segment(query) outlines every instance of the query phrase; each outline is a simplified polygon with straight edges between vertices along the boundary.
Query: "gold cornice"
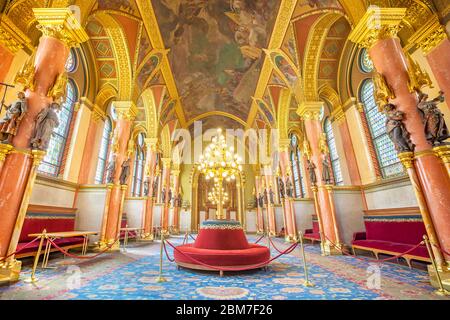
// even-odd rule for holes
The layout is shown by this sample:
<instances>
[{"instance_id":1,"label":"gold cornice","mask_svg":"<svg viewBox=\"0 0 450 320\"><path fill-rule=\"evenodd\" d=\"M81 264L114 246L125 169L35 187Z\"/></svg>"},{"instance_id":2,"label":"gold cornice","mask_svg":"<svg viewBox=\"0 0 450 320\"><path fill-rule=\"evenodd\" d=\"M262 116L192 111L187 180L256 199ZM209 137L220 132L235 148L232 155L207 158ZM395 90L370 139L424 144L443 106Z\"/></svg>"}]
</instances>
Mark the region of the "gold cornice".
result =
<instances>
[{"instance_id":1,"label":"gold cornice","mask_svg":"<svg viewBox=\"0 0 450 320\"><path fill-rule=\"evenodd\" d=\"M16 54L17 52L25 47L31 51L33 50L33 45L32 47L31 40L8 18L4 13L0 17L0 44L8 49L11 53Z\"/></svg>"},{"instance_id":2,"label":"gold cornice","mask_svg":"<svg viewBox=\"0 0 450 320\"><path fill-rule=\"evenodd\" d=\"M425 55L429 54L432 50L441 44L444 40L448 39L445 27L441 25L438 17L435 15L430 19L428 19L422 27L413 34L409 40L409 46L414 45L418 45L423 51Z\"/></svg>"},{"instance_id":3,"label":"gold cornice","mask_svg":"<svg viewBox=\"0 0 450 320\"><path fill-rule=\"evenodd\" d=\"M82 27L80 23L69 8L32 8L33 11L38 24L37 28L42 32L44 36L56 38L65 43L69 48L78 46L82 43L88 41L89 37Z\"/></svg>"},{"instance_id":4,"label":"gold cornice","mask_svg":"<svg viewBox=\"0 0 450 320\"><path fill-rule=\"evenodd\" d=\"M105 112L97 105L93 105L92 110L91 116L94 122L98 123L99 121L103 121L105 120L107 116Z\"/></svg>"},{"instance_id":5,"label":"gold cornice","mask_svg":"<svg viewBox=\"0 0 450 320\"><path fill-rule=\"evenodd\" d=\"M282 0L278 14L267 50L276 50L281 48L293 14L298 1L296 0ZM247 126L251 127L255 119L258 112L258 105L255 99L261 99L262 101L267 86L270 80L271 75L274 69L269 56L266 55L255 92L253 101L247 120Z\"/></svg>"},{"instance_id":6,"label":"gold cornice","mask_svg":"<svg viewBox=\"0 0 450 320\"><path fill-rule=\"evenodd\" d=\"M79 184L56 178L44 175L38 174L37 176L36 183L41 185L53 187L58 188L64 188L67 190L71 191L75 191L79 188Z\"/></svg>"},{"instance_id":7,"label":"gold cornice","mask_svg":"<svg viewBox=\"0 0 450 320\"><path fill-rule=\"evenodd\" d=\"M0 144L0 162L3 162L8 154L13 150L13 146L12 145L4 144Z\"/></svg>"},{"instance_id":8,"label":"gold cornice","mask_svg":"<svg viewBox=\"0 0 450 320\"><path fill-rule=\"evenodd\" d=\"M357 103L357 99L354 97L350 97L348 100L343 103L343 110L344 112L351 108L351 107L356 105Z\"/></svg>"},{"instance_id":9,"label":"gold cornice","mask_svg":"<svg viewBox=\"0 0 450 320\"><path fill-rule=\"evenodd\" d=\"M379 40L398 37L396 36L401 28L401 22L406 15L407 9L405 8L388 8L370 7L351 33L349 37L349 40L365 48L372 48Z\"/></svg>"},{"instance_id":10,"label":"gold cornice","mask_svg":"<svg viewBox=\"0 0 450 320\"><path fill-rule=\"evenodd\" d=\"M346 116L344 110L342 106L338 106L338 107L334 109L331 116L337 124L341 124L346 121Z\"/></svg>"},{"instance_id":11,"label":"gold cornice","mask_svg":"<svg viewBox=\"0 0 450 320\"><path fill-rule=\"evenodd\" d=\"M148 150L151 150L153 152L157 152L158 148L158 138L147 138L143 140Z\"/></svg>"}]
</instances>

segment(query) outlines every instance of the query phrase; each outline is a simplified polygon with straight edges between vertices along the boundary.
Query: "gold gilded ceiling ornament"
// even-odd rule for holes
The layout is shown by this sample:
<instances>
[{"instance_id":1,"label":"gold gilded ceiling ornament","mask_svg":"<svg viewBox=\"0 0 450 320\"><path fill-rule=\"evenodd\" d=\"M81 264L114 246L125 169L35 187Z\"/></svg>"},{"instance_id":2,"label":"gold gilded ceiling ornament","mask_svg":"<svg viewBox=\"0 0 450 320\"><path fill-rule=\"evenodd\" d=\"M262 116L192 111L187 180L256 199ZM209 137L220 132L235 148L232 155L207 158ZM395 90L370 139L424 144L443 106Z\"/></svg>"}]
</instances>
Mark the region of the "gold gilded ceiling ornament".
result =
<instances>
[{"instance_id":1,"label":"gold gilded ceiling ornament","mask_svg":"<svg viewBox=\"0 0 450 320\"><path fill-rule=\"evenodd\" d=\"M434 49L441 44L444 40L448 39L445 27L441 25L438 17L435 15L430 19L429 19L423 24L421 28L416 31L410 38L409 41L410 44L417 44L421 48L425 55L427 55Z\"/></svg>"},{"instance_id":2,"label":"gold gilded ceiling ornament","mask_svg":"<svg viewBox=\"0 0 450 320\"><path fill-rule=\"evenodd\" d=\"M16 54L17 52L25 47L31 50L32 46L31 41L5 14L0 15L0 44L9 50L11 53Z\"/></svg>"},{"instance_id":3,"label":"gold gilded ceiling ornament","mask_svg":"<svg viewBox=\"0 0 450 320\"><path fill-rule=\"evenodd\" d=\"M377 72L374 77L375 94L375 98L376 102L380 108L382 107L389 102L390 99L395 99L396 97L395 95L387 83L385 77L381 74Z\"/></svg>"},{"instance_id":4,"label":"gold gilded ceiling ornament","mask_svg":"<svg viewBox=\"0 0 450 320\"><path fill-rule=\"evenodd\" d=\"M117 116L119 120L134 121L138 113L138 110L134 102L130 101L117 101L113 103L116 111Z\"/></svg>"},{"instance_id":5,"label":"gold gilded ceiling ornament","mask_svg":"<svg viewBox=\"0 0 450 320\"><path fill-rule=\"evenodd\" d=\"M353 30L349 37L352 42L356 43L360 46L369 49L371 48L380 40L392 38L396 38L398 33L402 27L401 22L406 15L407 9L405 8L382 8L373 6L368 9L366 13Z\"/></svg>"},{"instance_id":6,"label":"gold gilded ceiling ornament","mask_svg":"<svg viewBox=\"0 0 450 320\"><path fill-rule=\"evenodd\" d=\"M35 87L35 53L33 53L19 71L16 75L14 81L15 84L18 84L23 86L25 90L30 89L28 90L34 91Z\"/></svg>"},{"instance_id":7,"label":"gold gilded ceiling ornament","mask_svg":"<svg viewBox=\"0 0 450 320\"><path fill-rule=\"evenodd\" d=\"M422 88L426 87L433 88L432 81L428 73L420 67L420 65L415 61L413 59L410 54L406 53L409 65L408 70L409 81L408 82L409 92L413 93L417 91L421 91Z\"/></svg>"},{"instance_id":8,"label":"gold gilded ceiling ornament","mask_svg":"<svg viewBox=\"0 0 450 320\"><path fill-rule=\"evenodd\" d=\"M114 134L111 145L112 153L116 155L119 154L120 148L118 136L115 134Z\"/></svg>"},{"instance_id":9,"label":"gold gilded ceiling ornament","mask_svg":"<svg viewBox=\"0 0 450 320\"><path fill-rule=\"evenodd\" d=\"M308 140L305 138L303 142L303 154L307 157L305 158L310 159L312 154L311 148Z\"/></svg>"},{"instance_id":10,"label":"gold gilded ceiling ornament","mask_svg":"<svg viewBox=\"0 0 450 320\"><path fill-rule=\"evenodd\" d=\"M130 139L128 143L127 152L127 157L130 158L133 153L135 149L135 143L133 139Z\"/></svg>"},{"instance_id":11,"label":"gold gilded ceiling ornament","mask_svg":"<svg viewBox=\"0 0 450 320\"><path fill-rule=\"evenodd\" d=\"M66 96L66 90L68 81L68 77L66 72L62 72L57 78L53 86L49 90L47 96L53 98L53 101L60 101L60 99Z\"/></svg>"}]
</instances>

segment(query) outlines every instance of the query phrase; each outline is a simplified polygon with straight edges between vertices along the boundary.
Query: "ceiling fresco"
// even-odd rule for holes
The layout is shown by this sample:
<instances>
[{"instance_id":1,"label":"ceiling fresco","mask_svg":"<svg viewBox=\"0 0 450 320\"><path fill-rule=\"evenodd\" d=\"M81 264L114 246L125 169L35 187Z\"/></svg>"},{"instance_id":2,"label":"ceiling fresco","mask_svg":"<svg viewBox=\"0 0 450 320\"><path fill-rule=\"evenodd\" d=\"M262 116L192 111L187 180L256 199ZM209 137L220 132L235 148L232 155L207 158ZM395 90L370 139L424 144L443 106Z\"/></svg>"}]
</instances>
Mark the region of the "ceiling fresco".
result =
<instances>
[{"instance_id":1,"label":"ceiling fresco","mask_svg":"<svg viewBox=\"0 0 450 320\"><path fill-rule=\"evenodd\" d=\"M247 118L261 70L264 54L262 49L266 47L270 38L278 12L280 0L272 0L152 0L153 5L165 45L170 50L169 59L180 96L181 104L188 119L192 119L207 112L216 111L226 112L243 119Z\"/></svg>"}]
</instances>

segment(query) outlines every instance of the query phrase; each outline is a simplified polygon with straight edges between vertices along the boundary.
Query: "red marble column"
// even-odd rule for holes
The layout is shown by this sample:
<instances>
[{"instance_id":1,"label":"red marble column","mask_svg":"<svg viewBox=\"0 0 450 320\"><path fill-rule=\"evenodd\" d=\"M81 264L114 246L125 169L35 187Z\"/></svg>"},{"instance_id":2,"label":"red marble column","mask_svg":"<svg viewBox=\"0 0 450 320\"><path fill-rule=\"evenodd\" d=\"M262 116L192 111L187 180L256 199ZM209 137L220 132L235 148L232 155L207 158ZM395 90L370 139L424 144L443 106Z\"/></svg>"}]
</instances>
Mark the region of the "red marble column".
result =
<instances>
[{"instance_id":1,"label":"red marble column","mask_svg":"<svg viewBox=\"0 0 450 320\"><path fill-rule=\"evenodd\" d=\"M172 201L174 202L173 210L173 214L171 226L173 231L175 234L179 234L180 226L180 206L177 205L176 201ZM174 184L173 193L174 200L179 196L180 190L180 170L174 170L173 169L172 174L174 180Z\"/></svg>"},{"instance_id":2,"label":"red marble column","mask_svg":"<svg viewBox=\"0 0 450 320\"><path fill-rule=\"evenodd\" d=\"M263 192L261 184L261 179L260 175L255 177L255 181L256 201L257 201L256 206L256 224L257 234L263 234L264 232L264 223L263 210L264 209L259 206L259 197L262 192Z\"/></svg>"},{"instance_id":3,"label":"red marble column","mask_svg":"<svg viewBox=\"0 0 450 320\"><path fill-rule=\"evenodd\" d=\"M266 168L266 174L264 175L265 183L265 190L267 194L266 201L267 201L266 212L267 216L268 230L271 236L276 236L277 234L276 221L275 212L275 208L273 204L271 204L270 197L270 192L269 194L271 184L273 180L272 177L271 173L267 173L271 171L271 168Z\"/></svg>"},{"instance_id":4,"label":"red marble column","mask_svg":"<svg viewBox=\"0 0 450 320\"><path fill-rule=\"evenodd\" d=\"M30 142L34 127L35 120L38 113L52 102L52 98L47 96L49 90L53 85L57 77L63 72L68 55L69 49L63 41L50 37L42 37L36 53L35 68L35 87L34 91L27 89L26 94L28 105L28 110L23 119L17 135L13 140L13 144L15 151L11 152L6 158L0 178L0 221L2 222L0 228L0 257L4 257L7 253L12 235L29 177L29 173L33 162L30 149Z\"/></svg>"},{"instance_id":5,"label":"red marble column","mask_svg":"<svg viewBox=\"0 0 450 320\"><path fill-rule=\"evenodd\" d=\"M9 71L12 63L14 59L14 54L4 46L0 44L0 82L4 82ZM4 88L2 91L2 95L4 93L3 92Z\"/></svg>"},{"instance_id":6,"label":"red marble column","mask_svg":"<svg viewBox=\"0 0 450 320\"><path fill-rule=\"evenodd\" d=\"M340 240L339 229L337 224L336 213L334 209L334 202L333 197L330 196L330 186L326 185L325 184L322 179L323 167L323 154L319 147L321 138L323 134L322 127L319 119L320 109L320 103L312 103L311 106L304 105L301 114L304 120L305 126L311 150L311 154L310 161L316 166L317 186L317 198L316 211L322 226L322 230L321 230L325 243L323 246L327 254L336 254L340 252L332 245L342 246ZM308 170L305 175L309 176Z\"/></svg>"},{"instance_id":7,"label":"red marble column","mask_svg":"<svg viewBox=\"0 0 450 320\"><path fill-rule=\"evenodd\" d=\"M436 153L432 151L432 147L426 138L423 122L417 108L418 101L417 94L409 92L408 83L409 82L407 60L403 52L401 45L400 40L396 38L390 38L378 41L369 51L371 57L378 72L384 76L388 85L390 86L396 98L390 101L401 111L405 114L404 124L411 136L411 140L415 145L416 159L415 164L416 168L436 231L442 248L450 253L450 206L448 205L450 201L450 179L445 167ZM446 260L450 262L450 256L446 256Z\"/></svg>"},{"instance_id":8,"label":"red marble column","mask_svg":"<svg viewBox=\"0 0 450 320\"><path fill-rule=\"evenodd\" d=\"M95 155L94 148L95 140L99 124L96 120L92 117L90 121L87 135L86 140L85 148L83 154L78 181L81 184L87 184L92 183L90 173L92 163L97 155Z\"/></svg>"},{"instance_id":9,"label":"red marble column","mask_svg":"<svg viewBox=\"0 0 450 320\"><path fill-rule=\"evenodd\" d=\"M345 118L340 121L338 121L338 125L344 147L346 152L345 152L347 163L349 173L352 185L356 185L357 186L361 185L361 178L358 167L355 153L347 121Z\"/></svg>"},{"instance_id":10,"label":"red marble column","mask_svg":"<svg viewBox=\"0 0 450 320\"><path fill-rule=\"evenodd\" d=\"M285 232L287 241L298 241L295 213L293 205L293 199L287 196L283 199L280 200L283 201L283 205L285 220L285 224L286 228ZM291 179L292 175L288 170L290 167L289 154L290 153L286 150L281 151L279 156L280 160L280 165L282 178L285 183L287 179ZM290 185L294 185L292 180ZM289 142L286 143L289 145ZM286 148L288 147L284 146Z\"/></svg>"},{"instance_id":11,"label":"red marble column","mask_svg":"<svg viewBox=\"0 0 450 320\"><path fill-rule=\"evenodd\" d=\"M115 159L115 171L114 184L108 190L107 198L109 201L104 205L107 206L105 222L105 232L101 236L100 248L113 244L116 240L120 233L120 230L122 215L124 200L127 188L127 185L120 185L120 177L122 170L122 165L128 158L128 145L131 134L132 124L136 113L136 108L133 102L115 102L115 107L118 117L114 134L114 140L117 145L112 149ZM114 249L118 249L118 243L111 248Z\"/></svg>"},{"instance_id":12,"label":"red marble column","mask_svg":"<svg viewBox=\"0 0 450 320\"><path fill-rule=\"evenodd\" d=\"M153 240L153 213L154 203L156 199L153 197L154 189L153 191L156 167L157 153L156 149L157 139L146 139L147 155L147 160L146 169L147 170L146 178L149 182L149 189L145 204L144 219L144 226L143 224L144 231L143 240Z\"/></svg>"},{"instance_id":13,"label":"red marble column","mask_svg":"<svg viewBox=\"0 0 450 320\"><path fill-rule=\"evenodd\" d=\"M170 205L169 192L171 185L170 186L171 166L171 159L169 158L164 158L162 159L163 163L162 183L162 187L161 189L162 191L165 187L165 200L163 210L161 217L162 221L161 222L162 232L166 233L164 234L169 234L169 215Z\"/></svg>"}]
</instances>

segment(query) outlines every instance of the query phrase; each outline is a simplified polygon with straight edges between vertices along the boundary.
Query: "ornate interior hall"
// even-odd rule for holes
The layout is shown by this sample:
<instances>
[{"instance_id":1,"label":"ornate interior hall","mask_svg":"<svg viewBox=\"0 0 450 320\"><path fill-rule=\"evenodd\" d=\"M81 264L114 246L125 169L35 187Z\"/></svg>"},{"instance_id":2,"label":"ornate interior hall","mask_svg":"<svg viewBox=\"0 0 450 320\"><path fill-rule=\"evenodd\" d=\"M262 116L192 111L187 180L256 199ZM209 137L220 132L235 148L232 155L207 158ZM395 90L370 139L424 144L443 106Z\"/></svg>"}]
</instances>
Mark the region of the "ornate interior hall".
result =
<instances>
[{"instance_id":1,"label":"ornate interior hall","mask_svg":"<svg viewBox=\"0 0 450 320\"><path fill-rule=\"evenodd\" d=\"M0 300L450 300L450 133L447 126L450 122L450 0L0 0L0 215Z\"/></svg>"}]
</instances>

